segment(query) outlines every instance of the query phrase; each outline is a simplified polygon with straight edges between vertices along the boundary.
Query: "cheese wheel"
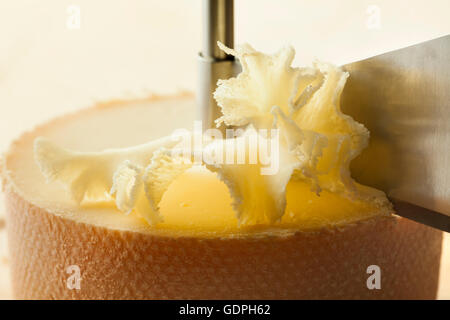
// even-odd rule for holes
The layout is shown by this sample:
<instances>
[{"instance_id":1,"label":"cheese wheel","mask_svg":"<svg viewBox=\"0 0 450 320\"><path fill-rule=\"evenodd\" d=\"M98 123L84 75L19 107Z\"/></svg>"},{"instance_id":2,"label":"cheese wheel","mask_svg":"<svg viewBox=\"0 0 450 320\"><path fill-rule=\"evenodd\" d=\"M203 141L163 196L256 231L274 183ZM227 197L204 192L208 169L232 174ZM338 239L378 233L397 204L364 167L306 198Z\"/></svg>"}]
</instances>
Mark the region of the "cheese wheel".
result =
<instances>
[{"instance_id":1,"label":"cheese wheel","mask_svg":"<svg viewBox=\"0 0 450 320\"><path fill-rule=\"evenodd\" d=\"M136 145L170 133L177 128L191 128L195 115L195 102L189 94L169 97L153 97L149 99L111 102L58 118L25 134L13 143L2 162L2 173L7 212L7 221L14 297L23 299L435 299L437 290L442 240L442 232L397 216L387 217L374 216L334 227L326 226L305 230L300 227L296 229L260 228L252 231L226 232L202 234L193 229L156 228L149 226L136 216L123 214L113 207L101 204L76 205L62 186L55 182L47 184L33 158L33 140L39 136L45 136L60 145L74 150L91 151Z\"/></svg>"}]
</instances>

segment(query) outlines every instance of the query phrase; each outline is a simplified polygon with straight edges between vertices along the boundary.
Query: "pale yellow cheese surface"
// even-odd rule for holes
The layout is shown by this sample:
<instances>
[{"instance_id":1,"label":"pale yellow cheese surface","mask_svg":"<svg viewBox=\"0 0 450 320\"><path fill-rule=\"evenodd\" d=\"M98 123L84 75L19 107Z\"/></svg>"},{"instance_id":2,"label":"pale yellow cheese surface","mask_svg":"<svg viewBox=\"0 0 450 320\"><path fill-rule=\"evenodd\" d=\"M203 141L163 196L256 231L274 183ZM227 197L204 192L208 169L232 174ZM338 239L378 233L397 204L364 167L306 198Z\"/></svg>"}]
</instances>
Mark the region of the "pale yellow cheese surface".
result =
<instances>
[{"instance_id":1,"label":"pale yellow cheese surface","mask_svg":"<svg viewBox=\"0 0 450 320\"><path fill-rule=\"evenodd\" d=\"M216 174L200 168L192 168L175 180L164 195L160 205L161 214L164 218L164 222L151 227L141 218L134 214L125 215L116 208L114 202L84 203L80 206L72 200L63 185L56 181L47 184L34 159L33 152L33 140L38 136L43 136L64 147L82 151L99 151L109 148L120 148L143 143L171 133L174 129L183 128L191 129L196 113L195 99L189 95L179 98L169 98L152 101L148 100L125 102L87 110L60 118L24 136L15 144L5 160L9 183L8 188L12 188L30 202L55 214L86 223L117 229L174 236L227 236L260 235L268 233L281 233L315 229L328 226L342 225L380 215L379 209L372 204L351 200L326 191L317 196L305 182L289 182L287 189L287 208L282 220L272 225L240 226L231 205L231 197L225 184L217 178Z\"/></svg>"},{"instance_id":2,"label":"pale yellow cheese surface","mask_svg":"<svg viewBox=\"0 0 450 320\"><path fill-rule=\"evenodd\" d=\"M161 203L161 212L165 219L163 223L157 225L156 228L194 230L199 232L206 230L220 232L226 231L231 232L239 232L239 230L262 230L267 229L268 225L252 226L238 226L238 221L231 205L232 200L225 184L217 179L217 175L201 168L199 169L192 169L185 173L170 186ZM310 190L310 186L306 182L291 181L287 188L287 207L281 221L269 227L275 228L310 230L349 223L369 218L379 214L379 209L372 204L361 201L354 201L324 190L319 196Z\"/></svg>"}]
</instances>

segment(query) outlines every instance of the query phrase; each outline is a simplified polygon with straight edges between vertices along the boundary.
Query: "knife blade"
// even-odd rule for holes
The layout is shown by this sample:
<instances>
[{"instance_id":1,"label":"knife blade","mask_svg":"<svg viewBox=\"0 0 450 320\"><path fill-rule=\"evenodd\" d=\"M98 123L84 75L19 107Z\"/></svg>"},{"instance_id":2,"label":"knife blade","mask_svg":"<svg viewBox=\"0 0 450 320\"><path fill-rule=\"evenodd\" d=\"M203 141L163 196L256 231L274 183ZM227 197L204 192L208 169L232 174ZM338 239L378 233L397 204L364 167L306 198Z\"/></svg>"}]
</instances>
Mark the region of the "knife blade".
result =
<instances>
[{"instance_id":1,"label":"knife blade","mask_svg":"<svg viewBox=\"0 0 450 320\"><path fill-rule=\"evenodd\" d=\"M360 156L353 160L351 167L353 177L361 183L383 190L393 202L398 214L450 233L450 34L443 37L345 65L344 69L350 72L350 77L341 97L342 111L365 125L371 133L369 145Z\"/></svg>"}]
</instances>

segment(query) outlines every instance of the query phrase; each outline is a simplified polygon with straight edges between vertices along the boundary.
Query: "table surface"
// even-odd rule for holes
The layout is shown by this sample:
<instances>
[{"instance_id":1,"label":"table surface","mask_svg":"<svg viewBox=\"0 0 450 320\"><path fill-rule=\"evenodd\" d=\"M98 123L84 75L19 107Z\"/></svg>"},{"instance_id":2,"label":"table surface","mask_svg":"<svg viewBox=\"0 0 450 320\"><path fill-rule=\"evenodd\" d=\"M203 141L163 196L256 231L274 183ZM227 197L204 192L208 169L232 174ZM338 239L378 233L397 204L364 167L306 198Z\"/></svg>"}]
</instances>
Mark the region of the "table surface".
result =
<instances>
[{"instance_id":1,"label":"table surface","mask_svg":"<svg viewBox=\"0 0 450 320\"><path fill-rule=\"evenodd\" d=\"M12 299L11 287L10 282L9 275L8 260L5 225L3 215L0 213L0 300L7 299ZM443 299L450 300L450 234L446 232L443 242L443 250L441 264L440 279L438 295L438 299Z\"/></svg>"}]
</instances>

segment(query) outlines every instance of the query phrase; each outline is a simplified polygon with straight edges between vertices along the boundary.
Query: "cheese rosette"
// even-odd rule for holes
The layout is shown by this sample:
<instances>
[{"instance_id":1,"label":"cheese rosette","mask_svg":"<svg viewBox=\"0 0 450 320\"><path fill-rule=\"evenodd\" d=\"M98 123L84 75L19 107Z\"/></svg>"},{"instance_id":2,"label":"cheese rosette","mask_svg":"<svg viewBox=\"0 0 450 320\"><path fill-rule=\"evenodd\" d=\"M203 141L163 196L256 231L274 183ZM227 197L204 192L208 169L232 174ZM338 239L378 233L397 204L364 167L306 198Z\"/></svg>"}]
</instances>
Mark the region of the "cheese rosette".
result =
<instances>
[{"instance_id":1,"label":"cheese rosette","mask_svg":"<svg viewBox=\"0 0 450 320\"><path fill-rule=\"evenodd\" d=\"M81 152L69 150L56 145L47 139L40 137L34 141L34 153L36 161L47 182L58 181L67 189L73 200L80 204L91 201L115 200L118 209L127 214L134 211L150 224L162 221L155 204L160 194L160 186L158 181L162 180L162 186L170 181L170 177L176 178L178 170L174 170L169 174L165 174L168 170L164 155L160 150L174 146L179 142L170 135L141 145L119 149L109 149L98 152ZM154 179L156 172L160 172L160 179ZM153 183L144 184L144 181L152 180ZM178 164L174 158L170 161Z\"/></svg>"},{"instance_id":2,"label":"cheese rosette","mask_svg":"<svg viewBox=\"0 0 450 320\"><path fill-rule=\"evenodd\" d=\"M369 131L361 124L342 112L340 106L340 98L349 74L338 67L328 63L315 62L313 67L295 68L291 66L296 51L291 47L283 48L271 56L257 51L246 43L235 50L230 49L219 43L219 47L227 53L238 58L242 66L242 71L237 77L225 80L219 80L214 96L224 115L215 121L219 126L222 122L230 126L241 126L251 124L256 128L266 128L273 126L279 129L283 140L280 144L296 155L300 165L293 173L293 179L307 180L318 195L322 189L341 194L346 197L372 202L381 208L392 208L383 192L357 183L351 178L350 163L368 145Z\"/></svg>"},{"instance_id":3,"label":"cheese rosette","mask_svg":"<svg viewBox=\"0 0 450 320\"><path fill-rule=\"evenodd\" d=\"M231 139L219 139L209 144L204 148L203 157L205 165L209 170L217 173L219 179L226 184L232 198L232 205L239 223L243 225L272 223L281 220L286 208L286 187L295 169L301 165L297 156L288 150L287 146L279 140L278 131L264 131L260 132L250 125L241 136ZM208 157L209 154L219 154L219 157Z\"/></svg>"},{"instance_id":4,"label":"cheese rosette","mask_svg":"<svg viewBox=\"0 0 450 320\"><path fill-rule=\"evenodd\" d=\"M159 204L169 186L179 176L194 165L201 165L213 172L226 184L233 199L232 205L240 225L269 224L280 221L286 209L286 187L291 179L303 180L309 183L312 190L319 195L322 189L341 194L346 197L372 202L381 208L390 208L390 204L383 192L357 184L351 177L349 167L351 160L357 156L368 143L369 133L365 127L341 112L339 101L348 73L330 64L318 63L309 68L296 68L290 67L296 51L290 47L283 48L272 56L258 52L246 44L233 51L219 43L220 47L229 54L235 55L241 61L242 71L236 78L219 81L214 96L224 115L215 121L219 124L245 127L242 134L228 139L202 137L205 143L201 150L201 163L196 163L195 152L189 152L182 157L178 151L176 138L166 137L140 146L86 153L63 149L42 138L35 140L35 155L42 172L49 180L57 180L67 186L73 198L81 205L84 201L109 199L115 201L116 207L126 214L134 212L151 225L161 222L164 218L159 212Z\"/></svg>"}]
</instances>

